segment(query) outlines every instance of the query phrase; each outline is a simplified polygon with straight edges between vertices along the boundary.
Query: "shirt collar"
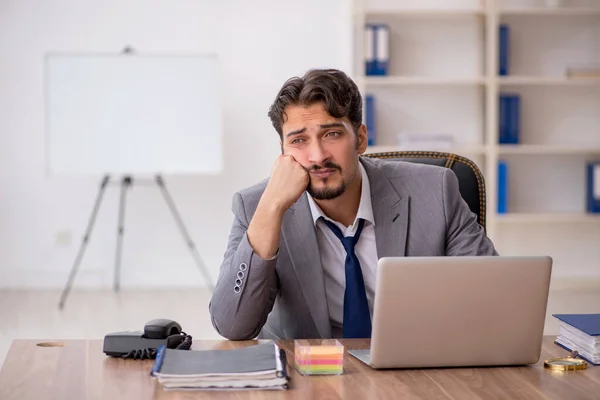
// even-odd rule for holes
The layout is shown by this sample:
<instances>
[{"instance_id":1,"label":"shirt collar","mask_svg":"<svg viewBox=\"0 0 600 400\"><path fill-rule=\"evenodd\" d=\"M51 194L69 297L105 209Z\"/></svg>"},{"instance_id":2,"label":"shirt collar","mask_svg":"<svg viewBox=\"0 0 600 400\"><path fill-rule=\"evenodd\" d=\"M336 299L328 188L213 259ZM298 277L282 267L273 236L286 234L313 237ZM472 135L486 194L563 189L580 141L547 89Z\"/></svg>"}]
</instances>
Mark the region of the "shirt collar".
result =
<instances>
[{"instance_id":1,"label":"shirt collar","mask_svg":"<svg viewBox=\"0 0 600 400\"><path fill-rule=\"evenodd\" d=\"M359 166L362 178L361 187L361 194L359 206L356 218L353 225L357 225L356 222L361 218L375 225L372 206L370 185L367 173L361 162L359 160ZM333 221L323 213L321 209L316 203L312 196L307 195L310 209L315 225L320 217L327 219L335 223L340 224L336 221Z\"/></svg>"}]
</instances>

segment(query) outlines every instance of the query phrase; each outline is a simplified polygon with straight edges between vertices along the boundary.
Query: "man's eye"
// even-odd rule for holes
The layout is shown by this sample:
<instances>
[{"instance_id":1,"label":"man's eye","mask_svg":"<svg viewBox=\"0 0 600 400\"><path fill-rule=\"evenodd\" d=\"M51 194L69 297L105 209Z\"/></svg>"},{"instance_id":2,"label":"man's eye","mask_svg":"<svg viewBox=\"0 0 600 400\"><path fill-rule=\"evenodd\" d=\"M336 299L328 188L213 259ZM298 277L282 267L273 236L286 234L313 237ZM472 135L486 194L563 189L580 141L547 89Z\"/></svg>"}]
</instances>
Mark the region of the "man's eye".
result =
<instances>
[{"instance_id":1,"label":"man's eye","mask_svg":"<svg viewBox=\"0 0 600 400\"><path fill-rule=\"evenodd\" d=\"M300 138L295 138L297 139L294 139L289 143L293 144L297 144L302 142L304 140Z\"/></svg>"},{"instance_id":2,"label":"man's eye","mask_svg":"<svg viewBox=\"0 0 600 400\"><path fill-rule=\"evenodd\" d=\"M332 131L327 133L327 136L334 136L332 137L340 136L341 134L341 132L336 131Z\"/></svg>"}]
</instances>

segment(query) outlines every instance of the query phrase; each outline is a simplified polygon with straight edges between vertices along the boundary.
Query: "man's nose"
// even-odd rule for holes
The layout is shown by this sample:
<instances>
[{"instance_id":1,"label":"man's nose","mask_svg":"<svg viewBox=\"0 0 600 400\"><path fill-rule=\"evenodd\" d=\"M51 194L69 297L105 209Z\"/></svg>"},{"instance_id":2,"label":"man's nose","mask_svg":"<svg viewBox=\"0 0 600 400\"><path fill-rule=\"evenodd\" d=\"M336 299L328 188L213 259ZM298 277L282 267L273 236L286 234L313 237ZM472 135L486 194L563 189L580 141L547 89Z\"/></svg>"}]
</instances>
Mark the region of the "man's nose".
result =
<instances>
[{"instance_id":1,"label":"man's nose","mask_svg":"<svg viewBox=\"0 0 600 400\"><path fill-rule=\"evenodd\" d=\"M330 156L328 152L320 142L315 143L311 144L309 158L310 162L315 164L320 165L327 160Z\"/></svg>"}]
</instances>

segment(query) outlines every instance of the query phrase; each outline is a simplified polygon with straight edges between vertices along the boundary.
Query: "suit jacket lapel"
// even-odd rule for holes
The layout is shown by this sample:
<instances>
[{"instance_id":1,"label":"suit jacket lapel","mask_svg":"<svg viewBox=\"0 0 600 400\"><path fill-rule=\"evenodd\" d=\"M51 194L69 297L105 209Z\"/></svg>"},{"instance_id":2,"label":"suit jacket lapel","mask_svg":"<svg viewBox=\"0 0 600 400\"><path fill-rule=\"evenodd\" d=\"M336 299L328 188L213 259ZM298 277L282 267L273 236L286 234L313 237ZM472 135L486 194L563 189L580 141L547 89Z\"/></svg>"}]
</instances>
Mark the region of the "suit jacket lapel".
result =
<instances>
[{"instance_id":1,"label":"suit jacket lapel","mask_svg":"<svg viewBox=\"0 0 600 400\"><path fill-rule=\"evenodd\" d=\"M405 196L401 197L388 178L372 161L361 157L362 162L368 175L370 184L372 205L375 222L375 229L378 258L387 257L397 257L406 255L406 246L409 217L410 196Z\"/></svg>"},{"instance_id":2,"label":"suit jacket lapel","mask_svg":"<svg viewBox=\"0 0 600 400\"><path fill-rule=\"evenodd\" d=\"M321 336L327 338L331 337L331 328L327 303L323 270L316 235L315 228L307 198L305 192L284 216L282 223L282 233L284 241L303 295L318 331Z\"/></svg>"}]
</instances>

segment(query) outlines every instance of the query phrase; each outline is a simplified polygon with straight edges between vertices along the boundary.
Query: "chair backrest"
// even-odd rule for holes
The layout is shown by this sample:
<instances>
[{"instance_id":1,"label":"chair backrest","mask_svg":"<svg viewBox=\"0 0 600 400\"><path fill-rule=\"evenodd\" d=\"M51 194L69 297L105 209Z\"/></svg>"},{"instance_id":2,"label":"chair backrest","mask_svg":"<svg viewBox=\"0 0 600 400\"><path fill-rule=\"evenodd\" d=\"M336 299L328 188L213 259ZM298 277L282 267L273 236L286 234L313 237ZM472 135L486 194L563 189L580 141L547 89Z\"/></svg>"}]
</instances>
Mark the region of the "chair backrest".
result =
<instances>
[{"instance_id":1,"label":"chair backrest","mask_svg":"<svg viewBox=\"0 0 600 400\"><path fill-rule=\"evenodd\" d=\"M388 152L365 154L364 157L413 162L427 164L436 165L448 168L452 170L458 178L460 194L467 204L472 212L477 216L477 220L482 227L486 229L485 219L486 213L486 195L484 178L480 170L474 162L468 158L451 153L432 151L399 151L395 152Z\"/></svg>"}]
</instances>

